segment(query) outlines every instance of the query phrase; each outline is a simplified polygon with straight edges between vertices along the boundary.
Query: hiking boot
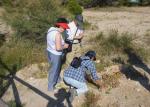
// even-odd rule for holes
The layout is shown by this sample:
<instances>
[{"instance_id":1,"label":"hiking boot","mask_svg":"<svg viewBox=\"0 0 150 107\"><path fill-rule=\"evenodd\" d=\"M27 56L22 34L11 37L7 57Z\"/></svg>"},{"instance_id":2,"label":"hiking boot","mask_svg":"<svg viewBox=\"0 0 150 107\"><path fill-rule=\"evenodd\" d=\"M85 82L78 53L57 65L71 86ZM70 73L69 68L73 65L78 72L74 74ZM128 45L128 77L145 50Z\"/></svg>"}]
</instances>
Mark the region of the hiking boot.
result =
<instances>
[{"instance_id":1,"label":"hiking boot","mask_svg":"<svg viewBox=\"0 0 150 107\"><path fill-rule=\"evenodd\" d=\"M70 92L69 101L72 102L77 94L76 89L74 88L72 88L68 91Z\"/></svg>"}]
</instances>

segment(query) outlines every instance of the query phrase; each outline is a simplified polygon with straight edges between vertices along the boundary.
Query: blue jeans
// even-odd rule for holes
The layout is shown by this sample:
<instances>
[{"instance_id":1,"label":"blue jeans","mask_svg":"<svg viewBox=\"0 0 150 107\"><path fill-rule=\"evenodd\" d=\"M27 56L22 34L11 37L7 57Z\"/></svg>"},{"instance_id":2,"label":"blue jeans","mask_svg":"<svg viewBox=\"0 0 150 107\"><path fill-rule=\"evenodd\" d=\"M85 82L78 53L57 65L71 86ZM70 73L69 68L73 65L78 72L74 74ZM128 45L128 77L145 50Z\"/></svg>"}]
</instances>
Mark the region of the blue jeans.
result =
<instances>
[{"instance_id":1,"label":"blue jeans","mask_svg":"<svg viewBox=\"0 0 150 107\"><path fill-rule=\"evenodd\" d=\"M88 91L88 89L86 83L77 81L77 80L67 77L64 77L64 81L68 84L78 89L76 89L78 95L79 95Z\"/></svg>"},{"instance_id":2,"label":"blue jeans","mask_svg":"<svg viewBox=\"0 0 150 107\"><path fill-rule=\"evenodd\" d=\"M52 91L57 83L58 79L60 78L61 64L61 55L55 55L48 51L48 61L50 65L50 67L48 71L48 90L51 91Z\"/></svg>"}]
</instances>

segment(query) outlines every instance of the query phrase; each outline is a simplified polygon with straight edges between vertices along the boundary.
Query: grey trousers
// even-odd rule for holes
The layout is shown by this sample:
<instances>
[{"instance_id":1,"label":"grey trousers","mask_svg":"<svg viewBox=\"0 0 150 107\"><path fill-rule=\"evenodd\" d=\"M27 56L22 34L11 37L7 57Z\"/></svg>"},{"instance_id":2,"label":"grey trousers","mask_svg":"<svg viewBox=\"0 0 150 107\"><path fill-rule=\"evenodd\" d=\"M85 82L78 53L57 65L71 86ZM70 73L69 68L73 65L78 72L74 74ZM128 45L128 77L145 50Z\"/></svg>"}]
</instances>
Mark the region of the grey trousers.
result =
<instances>
[{"instance_id":1,"label":"grey trousers","mask_svg":"<svg viewBox=\"0 0 150 107\"><path fill-rule=\"evenodd\" d=\"M56 85L60 75L61 67L61 55L55 55L48 51L48 61L50 65L50 67L48 73L48 90L50 91L54 89L55 85Z\"/></svg>"}]
</instances>

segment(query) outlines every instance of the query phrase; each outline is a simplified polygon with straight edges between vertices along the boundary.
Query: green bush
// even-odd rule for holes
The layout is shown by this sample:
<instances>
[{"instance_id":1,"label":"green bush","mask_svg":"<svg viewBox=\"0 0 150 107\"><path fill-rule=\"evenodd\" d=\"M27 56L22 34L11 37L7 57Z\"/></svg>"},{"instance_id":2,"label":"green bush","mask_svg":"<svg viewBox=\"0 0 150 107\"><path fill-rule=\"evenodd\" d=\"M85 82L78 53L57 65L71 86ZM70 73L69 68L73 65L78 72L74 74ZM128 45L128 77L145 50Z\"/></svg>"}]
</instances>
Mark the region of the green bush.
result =
<instances>
[{"instance_id":1,"label":"green bush","mask_svg":"<svg viewBox=\"0 0 150 107\"><path fill-rule=\"evenodd\" d=\"M90 47L87 48L94 49L97 53L97 59L101 62L97 63L96 64L97 69L98 67L98 71L102 71L104 67L106 67L115 64L127 64L128 62L129 54L125 51L128 50L132 50L134 54L140 58L143 62L147 62L148 64L150 57L150 49L148 47L144 47L150 43L146 40L148 40L148 36L145 36L145 38L142 44L140 44L133 39L132 37L136 36L128 33L125 33L119 34L117 31L113 30L107 35L103 34L102 32L100 33L96 36L92 38L91 37L89 41L90 43Z\"/></svg>"},{"instance_id":2,"label":"green bush","mask_svg":"<svg viewBox=\"0 0 150 107\"><path fill-rule=\"evenodd\" d=\"M150 0L141 0L141 5L150 5Z\"/></svg>"},{"instance_id":3,"label":"green bush","mask_svg":"<svg viewBox=\"0 0 150 107\"><path fill-rule=\"evenodd\" d=\"M123 6L126 5L124 6L129 5L129 0L117 0L119 3L119 5Z\"/></svg>"},{"instance_id":4,"label":"green bush","mask_svg":"<svg viewBox=\"0 0 150 107\"><path fill-rule=\"evenodd\" d=\"M92 0L78 0L79 4L83 6L86 6L92 2Z\"/></svg>"},{"instance_id":5,"label":"green bush","mask_svg":"<svg viewBox=\"0 0 150 107\"><path fill-rule=\"evenodd\" d=\"M121 51L127 48L130 48L132 43L131 44L132 39L130 35L127 33L125 33L120 36L117 31L114 31L110 32L109 36L106 41L107 46L115 50L121 50Z\"/></svg>"},{"instance_id":6,"label":"green bush","mask_svg":"<svg viewBox=\"0 0 150 107\"><path fill-rule=\"evenodd\" d=\"M24 40L20 39L18 40L14 39L16 40L12 40L11 42L4 45L0 48L0 56L2 64L1 62L0 64L0 68L1 72L0 73L3 74L10 72L13 68L14 67L16 67L16 71L17 71L21 68L27 65L35 63L46 62L46 55L44 49L45 51L45 46L41 46L39 43L39 45L34 43L34 41ZM10 70L9 72L8 68L7 70L5 66L7 66Z\"/></svg>"},{"instance_id":7,"label":"green bush","mask_svg":"<svg viewBox=\"0 0 150 107\"><path fill-rule=\"evenodd\" d=\"M87 29L91 27L91 23L89 23L86 19L83 24L85 30L86 29Z\"/></svg>"},{"instance_id":8,"label":"green bush","mask_svg":"<svg viewBox=\"0 0 150 107\"><path fill-rule=\"evenodd\" d=\"M17 105L15 101L11 100L12 101L7 102L8 106L11 107L24 107L25 105L26 104L18 105Z\"/></svg>"},{"instance_id":9,"label":"green bush","mask_svg":"<svg viewBox=\"0 0 150 107\"><path fill-rule=\"evenodd\" d=\"M112 53L116 53L121 52L126 48L130 48L132 44L132 42L131 44L132 38L126 33L125 33L120 36L117 31L112 31L114 30L110 31L109 35L107 36L102 33L99 33L96 37L91 39L91 41L93 41L96 47L100 47L102 48L98 48L98 50L101 54L102 55L110 55Z\"/></svg>"},{"instance_id":10,"label":"green bush","mask_svg":"<svg viewBox=\"0 0 150 107\"><path fill-rule=\"evenodd\" d=\"M81 7L76 0L69 0L67 6L70 12L74 15L82 14L82 8Z\"/></svg>"},{"instance_id":11,"label":"green bush","mask_svg":"<svg viewBox=\"0 0 150 107\"><path fill-rule=\"evenodd\" d=\"M38 43L42 41L42 42L45 41L45 35L48 29L51 25L53 25L56 20L57 17L66 14L65 9L64 9L59 6L58 5L56 1L46 0L12 0L2 0L2 4L4 8L5 8L7 12L5 15L4 19L8 21L16 31L17 33L16 35L20 37L24 37L29 39L36 40Z\"/></svg>"},{"instance_id":12,"label":"green bush","mask_svg":"<svg viewBox=\"0 0 150 107\"><path fill-rule=\"evenodd\" d=\"M109 66L115 63L113 60L114 59L120 59L125 62L127 59L126 53L123 51L126 49L131 48L133 47L131 35L127 34L129 33L119 34L117 31L113 30L107 35L103 34L102 32L100 33L96 36L92 38L91 38L89 42L91 43L90 49L95 49L95 50L97 53L97 59L100 60L100 63L96 63L96 67L98 68L98 71L102 71L104 68L105 67Z\"/></svg>"},{"instance_id":13,"label":"green bush","mask_svg":"<svg viewBox=\"0 0 150 107\"><path fill-rule=\"evenodd\" d=\"M138 57L139 55L139 58L145 62L150 62L149 58L150 60L150 49L146 49L142 47L138 46L139 47L134 48L134 52L135 52Z\"/></svg>"},{"instance_id":14,"label":"green bush","mask_svg":"<svg viewBox=\"0 0 150 107\"><path fill-rule=\"evenodd\" d=\"M5 10L6 10L4 15L3 17L11 26L15 34L10 37L15 38L16 39L11 40L11 38L9 43L3 43L2 38L0 41L0 46L1 44L0 51L0 57L5 64L10 68L14 67L12 66L17 66L17 70L27 65L34 63L44 62L45 60L45 53L46 33L49 27L54 24L58 16L64 15L66 16L68 15L67 11L63 7L59 6L58 0L53 1L49 0L2 0L2 5ZM1 72L0 73L5 74L7 70L3 67L0 67ZM2 37L1 35L0 38Z\"/></svg>"}]
</instances>

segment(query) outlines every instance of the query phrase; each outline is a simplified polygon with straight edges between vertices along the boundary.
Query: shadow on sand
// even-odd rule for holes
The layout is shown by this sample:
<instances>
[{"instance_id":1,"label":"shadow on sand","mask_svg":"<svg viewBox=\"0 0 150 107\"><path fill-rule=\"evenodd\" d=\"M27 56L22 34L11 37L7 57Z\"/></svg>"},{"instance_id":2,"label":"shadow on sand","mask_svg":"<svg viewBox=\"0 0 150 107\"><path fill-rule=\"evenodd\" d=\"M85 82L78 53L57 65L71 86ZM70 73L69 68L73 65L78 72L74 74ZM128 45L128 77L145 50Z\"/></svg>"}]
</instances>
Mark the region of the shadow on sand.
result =
<instances>
[{"instance_id":1,"label":"shadow on sand","mask_svg":"<svg viewBox=\"0 0 150 107\"><path fill-rule=\"evenodd\" d=\"M17 68L17 67L18 66L14 65L11 70L0 58L0 67L2 67L9 72L9 74L5 76L6 75L0 75L0 98L2 98L2 97L8 89L10 85L11 86L12 86L13 93L16 105L16 107L22 107L22 102L21 102L18 90L14 81L15 80L19 82L23 85L27 87L40 96L41 96L47 100L48 100L48 102L47 107L72 107L72 105L69 101L68 98L69 100L69 94L65 89L61 89L57 91L59 92L55 94L55 95L57 99L55 99L49 96L43 92L26 82L20 78L16 76ZM68 106L65 106L63 102L66 99ZM5 81L5 84L3 84L3 81ZM35 103L37 103L36 101Z\"/></svg>"},{"instance_id":2,"label":"shadow on sand","mask_svg":"<svg viewBox=\"0 0 150 107\"><path fill-rule=\"evenodd\" d=\"M150 75L150 69L148 67L142 60L133 50L134 49L132 49L128 48L130 49L125 49L124 52L128 55L128 59L127 64L128 62L129 66L125 66L127 65L122 61L118 59L115 59L112 61L120 63L123 65L121 69L122 73L125 74L126 77L131 79L132 80L138 81L143 87L149 91L150 91L150 82L149 78L148 78L137 71L135 68L136 67L143 69L145 73L148 73L146 74Z\"/></svg>"}]
</instances>

